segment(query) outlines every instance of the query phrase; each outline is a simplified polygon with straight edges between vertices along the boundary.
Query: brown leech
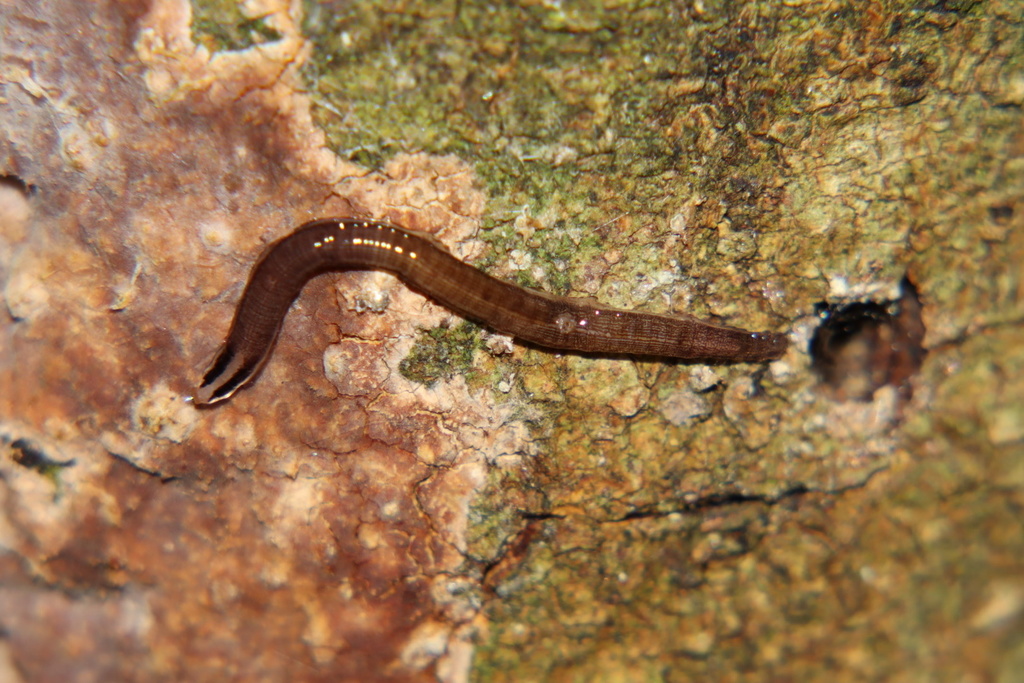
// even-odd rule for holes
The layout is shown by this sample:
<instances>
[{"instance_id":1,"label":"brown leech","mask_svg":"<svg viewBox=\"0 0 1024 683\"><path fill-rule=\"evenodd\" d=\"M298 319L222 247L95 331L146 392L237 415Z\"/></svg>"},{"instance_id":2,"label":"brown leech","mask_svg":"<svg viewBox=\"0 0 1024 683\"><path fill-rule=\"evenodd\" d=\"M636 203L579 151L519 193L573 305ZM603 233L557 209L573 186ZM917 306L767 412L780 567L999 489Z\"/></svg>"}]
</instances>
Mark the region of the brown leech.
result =
<instances>
[{"instance_id":1,"label":"brown leech","mask_svg":"<svg viewBox=\"0 0 1024 683\"><path fill-rule=\"evenodd\" d=\"M780 358L788 344L784 334L748 331L686 317L673 317L605 307L585 299L556 296L504 282L458 260L430 236L382 222L343 218L317 220L304 224L289 235L267 247L251 273L225 343L206 372L193 400L202 406L226 399L256 376L270 355L288 309L309 279L326 271L383 270L393 273L411 287L462 316L502 333L545 348L602 354L666 357L695 361L758 362Z\"/></svg>"}]
</instances>

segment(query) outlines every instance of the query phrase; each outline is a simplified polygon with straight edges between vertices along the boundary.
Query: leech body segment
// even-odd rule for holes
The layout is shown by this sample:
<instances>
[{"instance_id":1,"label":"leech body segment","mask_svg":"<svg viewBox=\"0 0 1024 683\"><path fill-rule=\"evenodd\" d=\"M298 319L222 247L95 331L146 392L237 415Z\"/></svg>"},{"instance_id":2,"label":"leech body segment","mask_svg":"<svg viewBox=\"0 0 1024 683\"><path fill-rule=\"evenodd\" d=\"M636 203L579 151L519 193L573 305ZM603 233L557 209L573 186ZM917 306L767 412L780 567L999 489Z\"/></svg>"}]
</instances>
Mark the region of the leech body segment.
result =
<instances>
[{"instance_id":1,"label":"leech body segment","mask_svg":"<svg viewBox=\"0 0 1024 683\"><path fill-rule=\"evenodd\" d=\"M268 246L253 269L237 309L227 339L203 377L193 399L197 405L207 405L226 399L256 376L272 352L285 315L308 280L326 271L381 270L391 272L415 289L462 316L520 340L551 349L614 355L631 355L717 362L759 362L779 358L788 346L785 335L767 332L752 332L686 317L673 317L605 307L586 299L556 296L498 280L454 257L430 236L386 223L343 218L314 220L299 227L293 233Z\"/></svg>"}]
</instances>

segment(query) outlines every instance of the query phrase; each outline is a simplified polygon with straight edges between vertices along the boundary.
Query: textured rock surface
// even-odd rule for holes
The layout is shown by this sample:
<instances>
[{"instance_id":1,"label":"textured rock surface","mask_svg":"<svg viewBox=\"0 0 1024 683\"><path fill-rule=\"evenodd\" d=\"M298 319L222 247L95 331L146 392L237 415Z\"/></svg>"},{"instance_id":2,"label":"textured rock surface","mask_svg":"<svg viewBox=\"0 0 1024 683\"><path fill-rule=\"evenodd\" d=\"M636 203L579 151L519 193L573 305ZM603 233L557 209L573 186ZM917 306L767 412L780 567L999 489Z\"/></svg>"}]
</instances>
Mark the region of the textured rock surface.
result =
<instances>
[{"instance_id":1,"label":"textured rock surface","mask_svg":"<svg viewBox=\"0 0 1024 683\"><path fill-rule=\"evenodd\" d=\"M1012 680L1024 656L1024 457L1023 153L1024 31L1012 1L899 7L835 3L697 3L654 8L588 3L352 3L0 2L0 282L7 313L0 332L0 680L463 680L690 680ZM657 311L687 311L756 329L792 329L795 349L772 366L700 367L549 354L483 337L385 274L345 274L312 282L287 320L279 349L257 383L217 409L197 411L184 399L225 332L244 278L261 246L311 216L355 213L435 233L456 253L520 283ZM920 290L928 353L908 403L888 387L866 403L839 403L819 388L805 351L817 303L892 298L906 273Z\"/></svg>"},{"instance_id":2,"label":"textured rock surface","mask_svg":"<svg viewBox=\"0 0 1024 683\"><path fill-rule=\"evenodd\" d=\"M351 678L368 671L402 680L466 667L457 631L475 609L454 578L465 544L466 500L485 478L483 459L504 455L506 411L477 400L462 381L429 392L403 379L396 369L420 326L435 325L448 315L386 276L353 274L337 282L317 282L284 333L292 352L281 354L260 379L265 391L244 395L224 410L199 412L183 400L226 329L239 288L260 246L311 215L363 213L392 218L462 246L484 203L466 167L453 159L405 155L375 174L337 160L311 123L296 74L304 49L287 10L274 15L284 38L269 45L213 57L190 40L187 4L159 1L146 10L113 3L4 4L4 137L0 145L3 173L29 185L27 195L9 180L3 234L5 320L2 345L3 567L0 609L10 665L28 680L153 680ZM336 377L323 371L323 360L355 348L366 358ZM357 294L388 296L386 313L353 314Z\"/></svg>"}]
</instances>

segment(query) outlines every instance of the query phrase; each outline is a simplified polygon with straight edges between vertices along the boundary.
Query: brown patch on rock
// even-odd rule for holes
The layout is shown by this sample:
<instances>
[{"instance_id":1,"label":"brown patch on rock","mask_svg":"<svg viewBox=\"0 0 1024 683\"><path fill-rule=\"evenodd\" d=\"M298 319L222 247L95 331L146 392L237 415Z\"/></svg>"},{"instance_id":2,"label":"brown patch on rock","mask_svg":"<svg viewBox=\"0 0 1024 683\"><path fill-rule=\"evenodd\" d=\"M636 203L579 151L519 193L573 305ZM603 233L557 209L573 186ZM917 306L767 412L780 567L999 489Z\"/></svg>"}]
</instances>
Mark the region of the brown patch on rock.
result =
<instances>
[{"instance_id":1,"label":"brown patch on rock","mask_svg":"<svg viewBox=\"0 0 1024 683\"><path fill-rule=\"evenodd\" d=\"M469 169L457 159L406 154L375 175L336 159L313 124L297 75L308 49L297 28L299 2L262 3L281 40L237 52L211 54L189 37L189 3L157 0L146 5L110 2L9 5L0 11L10 27L0 84L9 125L0 140L0 174L35 190L6 201L0 217L0 273L8 316L0 327L0 542L11 553L0 565L0 621L15 668L31 680L129 679L424 680L464 674L474 603L465 587L448 590L447 580L462 564L468 502L483 480L484 463L514 454L500 427L509 419L457 380L429 391L404 381L395 370L418 327L434 325L449 314L384 274L348 274L313 282L289 317L276 354L255 386L216 409L198 412L184 400L228 326L245 275L262 246L312 215L367 214L433 233L463 257L485 203ZM384 291L382 312L353 312L353 292ZM47 462L68 463L57 469L19 465L26 442Z\"/></svg>"}]
</instances>

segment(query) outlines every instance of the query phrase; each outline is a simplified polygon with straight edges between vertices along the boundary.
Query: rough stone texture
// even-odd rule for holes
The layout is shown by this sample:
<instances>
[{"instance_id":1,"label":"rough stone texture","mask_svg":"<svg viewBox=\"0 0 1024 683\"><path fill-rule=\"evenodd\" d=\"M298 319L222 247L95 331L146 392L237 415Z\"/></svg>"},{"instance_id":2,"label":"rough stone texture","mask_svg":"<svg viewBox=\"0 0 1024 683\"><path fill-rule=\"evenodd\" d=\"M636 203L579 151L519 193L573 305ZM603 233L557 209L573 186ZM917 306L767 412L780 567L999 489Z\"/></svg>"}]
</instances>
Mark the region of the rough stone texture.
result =
<instances>
[{"instance_id":1,"label":"rough stone texture","mask_svg":"<svg viewBox=\"0 0 1024 683\"><path fill-rule=\"evenodd\" d=\"M392 680L1013 680L1024 661L1024 328L1024 229L1024 31L1016 3L623 3L315 2L197 3L198 22L186 3L0 3L0 175L0 276L9 317L0 330L0 678L31 680L163 679ZM198 412L183 399L226 330L242 282L261 245L313 214L382 216L435 234L458 254L518 282L624 305L718 317L743 327L792 329L795 348L771 366L703 367L550 354L531 349L474 351L467 370L426 387L408 379L401 362L466 342L460 326L419 334L450 316L384 274L348 274L313 282L289 317L277 353L257 383L221 407ZM839 403L819 388L805 352L815 303L894 298L905 273L920 290L928 353L909 402L885 388L868 403ZM211 33L209 17L234 14L238 25Z\"/></svg>"}]
</instances>

